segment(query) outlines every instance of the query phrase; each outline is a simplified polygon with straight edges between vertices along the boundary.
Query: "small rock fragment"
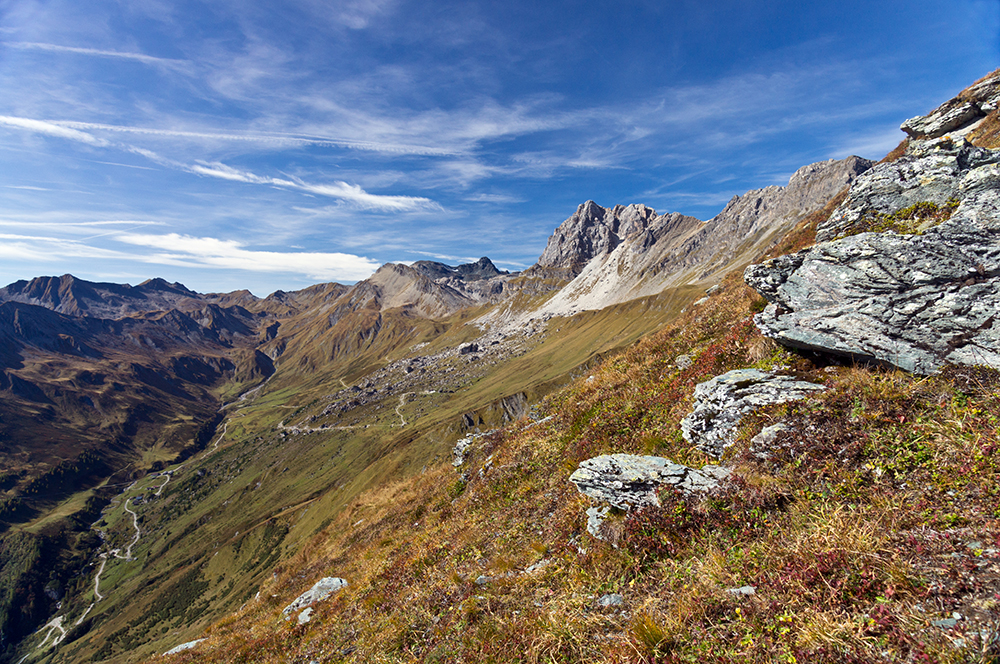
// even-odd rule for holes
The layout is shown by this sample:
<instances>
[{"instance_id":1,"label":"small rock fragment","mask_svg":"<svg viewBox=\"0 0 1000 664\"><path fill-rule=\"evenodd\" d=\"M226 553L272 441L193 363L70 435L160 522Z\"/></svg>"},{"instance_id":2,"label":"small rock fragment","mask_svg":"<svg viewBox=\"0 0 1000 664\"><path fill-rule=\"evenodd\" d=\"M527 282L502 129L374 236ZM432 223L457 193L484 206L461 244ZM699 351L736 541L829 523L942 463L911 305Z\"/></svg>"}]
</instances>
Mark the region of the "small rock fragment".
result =
<instances>
[{"instance_id":1,"label":"small rock fragment","mask_svg":"<svg viewBox=\"0 0 1000 664\"><path fill-rule=\"evenodd\" d=\"M622 595L614 593L604 595L598 600L598 604L602 607L620 606L624 604L624 599Z\"/></svg>"}]
</instances>

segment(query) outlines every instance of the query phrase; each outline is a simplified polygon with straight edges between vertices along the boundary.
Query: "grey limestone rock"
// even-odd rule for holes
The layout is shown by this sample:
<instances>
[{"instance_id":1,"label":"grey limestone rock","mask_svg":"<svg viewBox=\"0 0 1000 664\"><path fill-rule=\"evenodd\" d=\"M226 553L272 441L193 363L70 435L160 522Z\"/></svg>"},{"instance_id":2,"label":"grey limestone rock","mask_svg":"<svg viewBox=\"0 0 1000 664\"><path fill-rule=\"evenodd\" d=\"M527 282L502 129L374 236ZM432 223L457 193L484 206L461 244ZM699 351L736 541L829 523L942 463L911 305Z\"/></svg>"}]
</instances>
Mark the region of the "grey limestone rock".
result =
<instances>
[{"instance_id":1,"label":"grey limestone rock","mask_svg":"<svg viewBox=\"0 0 1000 664\"><path fill-rule=\"evenodd\" d=\"M771 449L780 433L791 430L790 426L782 421L764 428L751 441L751 452L756 456L763 459L769 458Z\"/></svg>"},{"instance_id":2,"label":"grey limestone rock","mask_svg":"<svg viewBox=\"0 0 1000 664\"><path fill-rule=\"evenodd\" d=\"M323 600L335 592L340 590L348 585L347 581L341 578L335 577L325 577L312 586L312 587L283 609L283 613L289 620L291 614Z\"/></svg>"},{"instance_id":3,"label":"grey limestone rock","mask_svg":"<svg viewBox=\"0 0 1000 664\"><path fill-rule=\"evenodd\" d=\"M707 469L696 470L661 457L623 454L613 454L595 457L583 461L570 479L582 493L599 502L625 510L659 504L656 492L661 485L668 484L686 493L710 491L729 473L724 469ZM588 511L588 516L602 518L606 513Z\"/></svg>"},{"instance_id":4,"label":"grey limestone rock","mask_svg":"<svg viewBox=\"0 0 1000 664\"><path fill-rule=\"evenodd\" d=\"M832 240L849 232L863 217L877 213L890 214L919 202L930 202L941 206L950 200L963 200L970 192L968 183L963 187L964 178L971 170L1000 161L1000 152L977 147L962 139L954 140L946 137L937 140L915 141L909 145L904 155L896 161L879 164L859 176L851 187L847 198L817 230L817 241L823 242Z\"/></svg>"},{"instance_id":5,"label":"grey limestone rock","mask_svg":"<svg viewBox=\"0 0 1000 664\"><path fill-rule=\"evenodd\" d=\"M475 436L469 435L458 440L452 450L453 458L452 465L456 467L460 466L464 463L465 455L475 440Z\"/></svg>"},{"instance_id":6,"label":"grey limestone rock","mask_svg":"<svg viewBox=\"0 0 1000 664\"><path fill-rule=\"evenodd\" d=\"M608 506L598 507L594 506L587 509L586 513L588 518L587 523L587 531L593 536L598 539L604 539L600 532L601 527L608 516L611 508Z\"/></svg>"},{"instance_id":7,"label":"grey limestone rock","mask_svg":"<svg viewBox=\"0 0 1000 664\"><path fill-rule=\"evenodd\" d=\"M868 210L892 212L922 200L954 199L960 202L950 219L919 234L863 233L820 243L807 250L748 267L744 279L771 303L754 321L763 333L786 345L887 364L920 374L930 374L946 362L1000 367L1000 281L1000 152L943 139L915 143L897 163L879 165L863 176L819 236L834 237L844 221L859 218Z\"/></svg>"},{"instance_id":8,"label":"grey limestone rock","mask_svg":"<svg viewBox=\"0 0 1000 664\"><path fill-rule=\"evenodd\" d=\"M591 200L579 206L576 212L559 226L549 239L547 246L538 261L538 265L544 267L572 267L581 265L596 256L610 252L620 243L622 238L644 231L657 216L655 211L642 204L604 208Z\"/></svg>"},{"instance_id":9,"label":"grey limestone rock","mask_svg":"<svg viewBox=\"0 0 1000 664\"><path fill-rule=\"evenodd\" d=\"M754 369L740 369L728 372L697 385L694 396L694 410L681 421L682 434L686 440L712 456L721 457L726 447L732 443L732 437L736 427L744 416L760 406L803 399L825 389L824 386Z\"/></svg>"},{"instance_id":10,"label":"grey limestone rock","mask_svg":"<svg viewBox=\"0 0 1000 664\"><path fill-rule=\"evenodd\" d=\"M899 127L913 139L937 138L951 132L964 133L976 123L990 113L996 111L1000 97L1000 74L993 73L976 82L960 95L946 102L925 116L919 116L906 121Z\"/></svg>"},{"instance_id":11,"label":"grey limestone rock","mask_svg":"<svg viewBox=\"0 0 1000 664\"><path fill-rule=\"evenodd\" d=\"M919 116L905 121L899 128L914 138L934 138L939 137L955 129L960 128L986 115L979 104L971 102L958 102L946 108L941 108L926 116Z\"/></svg>"}]
</instances>

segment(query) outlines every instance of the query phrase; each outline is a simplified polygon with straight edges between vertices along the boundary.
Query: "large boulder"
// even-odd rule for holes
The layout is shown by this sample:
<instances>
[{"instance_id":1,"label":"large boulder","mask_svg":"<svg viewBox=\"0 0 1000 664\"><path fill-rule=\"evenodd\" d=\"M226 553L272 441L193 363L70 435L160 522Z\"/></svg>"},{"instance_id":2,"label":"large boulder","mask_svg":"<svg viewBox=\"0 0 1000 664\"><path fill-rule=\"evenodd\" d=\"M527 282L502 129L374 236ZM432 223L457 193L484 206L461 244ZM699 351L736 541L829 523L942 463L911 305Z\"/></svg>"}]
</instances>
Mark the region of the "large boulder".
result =
<instances>
[{"instance_id":1,"label":"large boulder","mask_svg":"<svg viewBox=\"0 0 1000 664\"><path fill-rule=\"evenodd\" d=\"M917 142L896 163L880 164L860 178L844 203L818 232L818 238L829 238L807 250L748 267L744 279L771 303L754 320L763 333L786 345L887 364L920 374L932 373L944 363L1000 365L1000 290L997 279L1000 274L1000 153L946 138ZM924 201L943 203L950 199L954 212L937 226L916 229L916 234L899 234L893 231L850 233L857 224L874 214L889 215Z\"/></svg>"},{"instance_id":2,"label":"large boulder","mask_svg":"<svg viewBox=\"0 0 1000 664\"><path fill-rule=\"evenodd\" d=\"M764 405L800 400L824 390L824 386L790 377L752 369L738 369L715 377L696 386L693 411L681 421L682 435L686 440L711 456L721 457L726 447L732 444L738 424L745 415Z\"/></svg>"}]
</instances>

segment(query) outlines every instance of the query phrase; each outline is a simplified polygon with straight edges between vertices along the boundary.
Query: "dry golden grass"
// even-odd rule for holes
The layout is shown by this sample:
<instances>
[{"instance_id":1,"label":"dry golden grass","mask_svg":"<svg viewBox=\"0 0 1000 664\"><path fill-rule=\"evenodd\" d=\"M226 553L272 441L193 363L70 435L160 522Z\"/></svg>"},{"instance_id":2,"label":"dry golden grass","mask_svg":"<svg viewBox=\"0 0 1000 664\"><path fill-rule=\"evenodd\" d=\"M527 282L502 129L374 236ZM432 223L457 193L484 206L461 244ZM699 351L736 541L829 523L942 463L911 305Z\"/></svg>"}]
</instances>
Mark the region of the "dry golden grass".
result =
<instances>
[{"instance_id":1,"label":"dry golden grass","mask_svg":"<svg viewBox=\"0 0 1000 664\"><path fill-rule=\"evenodd\" d=\"M972 637L990 616L990 593L1000 593L1000 578L974 575L963 541L973 537L1000 545L1000 463L996 459L1000 395L988 374L978 378L982 387L963 392L949 376L925 379L866 367L839 367L832 373L761 338L749 320L760 299L733 274L708 302L595 369L538 407L553 419L532 427L525 419L477 442L460 473L446 464L367 493L345 509L321 535L308 542L238 614L214 625L198 651L173 657L176 662L791 662L950 661L989 652ZM683 442L676 430L699 380L748 364L788 366L798 374L825 380L830 389L814 402L777 406L748 419L730 458L739 480L731 491L702 500L664 502L663 509L618 516L612 526L618 549L585 533L587 502L567 480L581 459L604 452L648 452L696 465L709 460ZM283 620L280 610L321 576L343 576L351 586L317 606L311 623L300 627ZM788 421L795 428L768 460L754 458L745 444L765 423ZM947 633L928 625L939 607L980 607L978 617ZM609 592L624 595L624 607L600 607L598 598ZM685 353L692 365L680 370L674 360ZM749 596L728 591L743 585L756 588ZM541 560L547 564L528 574L524 571Z\"/></svg>"}]
</instances>

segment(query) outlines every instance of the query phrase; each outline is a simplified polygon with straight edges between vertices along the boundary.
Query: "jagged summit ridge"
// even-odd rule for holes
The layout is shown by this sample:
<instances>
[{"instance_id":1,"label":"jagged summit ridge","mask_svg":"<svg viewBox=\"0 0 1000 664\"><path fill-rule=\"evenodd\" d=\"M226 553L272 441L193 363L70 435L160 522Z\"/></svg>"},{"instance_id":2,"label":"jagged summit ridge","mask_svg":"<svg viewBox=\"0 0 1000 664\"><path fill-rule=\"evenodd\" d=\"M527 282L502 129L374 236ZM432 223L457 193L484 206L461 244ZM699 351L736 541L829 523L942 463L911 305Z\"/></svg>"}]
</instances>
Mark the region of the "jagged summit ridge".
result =
<instances>
[{"instance_id":1,"label":"jagged summit ridge","mask_svg":"<svg viewBox=\"0 0 1000 664\"><path fill-rule=\"evenodd\" d=\"M488 257L482 257L478 261L453 267L443 263L432 261L417 261L410 266L428 278L435 280L447 278L470 282L488 279L510 273L498 269Z\"/></svg>"},{"instance_id":2,"label":"jagged summit ridge","mask_svg":"<svg viewBox=\"0 0 1000 664\"><path fill-rule=\"evenodd\" d=\"M110 318L118 318L135 313L173 308L188 298L197 297L196 293L177 283L170 283L160 278L150 279L136 286L125 284L91 282L65 274L59 277L37 277L29 281L20 280L0 289L0 302L12 301L44 307L63 314Z\"/></svg>"},{"instance_id":3,"label":"jagged summit ridge","mask_svg":"<svg viewBox=\"0 0 1000 664\"><path fill-rule=\"evenodd\" d=\"M593 258L613 251L624 239L647 229L656 218L656 211L641 204L619 205L609 209L601 206L590 200L580 205L575 213L561 224L549 238L546 248L536 263L541 267L578 268Z\"/></svg>"},{"instance_id":4,"label":"jagged summit ridge","mask_svg":"<svg viewBox=\"0 0 1000 664\"><path fill-rule=\"evenodd\" d=\"M841 192L873 165L869 160L854 156L842 160L829 160L805 166L797 170L786 186L770 186L733 197L720 213L707 222L676 213L656 216L655 211L643 205L617 206L609 210L590 202L584 204L553 235L538 265L578 266L575 278L543 305L540 315L570 315L578 311L596 309L661 292L665 289L688 284L707 284L736 265L745 264L764 246ZM581 266L579 262L589 252L594 255Z\"/></svg>"}]
</instances>

